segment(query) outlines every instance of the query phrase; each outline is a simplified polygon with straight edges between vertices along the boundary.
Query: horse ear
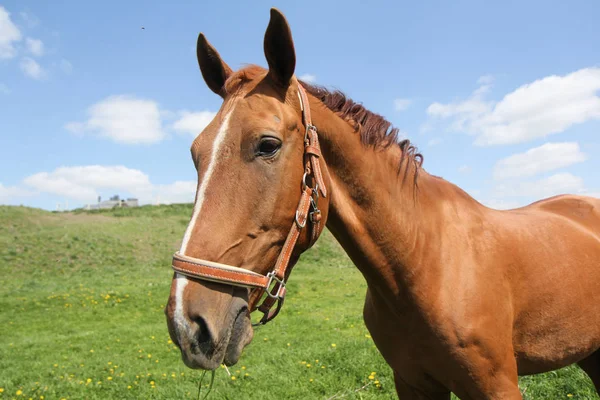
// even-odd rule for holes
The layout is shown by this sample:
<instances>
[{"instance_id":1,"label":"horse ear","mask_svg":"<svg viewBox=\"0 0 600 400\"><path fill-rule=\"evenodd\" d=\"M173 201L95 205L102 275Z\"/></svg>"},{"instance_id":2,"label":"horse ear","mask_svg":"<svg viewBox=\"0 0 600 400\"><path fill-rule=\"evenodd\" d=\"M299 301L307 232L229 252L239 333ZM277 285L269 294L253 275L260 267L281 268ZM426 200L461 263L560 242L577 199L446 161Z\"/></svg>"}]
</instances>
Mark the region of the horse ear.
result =
<instances>
[{"instance_id":1,"label":"horse ear","mask_svg":"<svg viewBox=\"0 0 600 400\"><path fill-rule=\"evenodd\" d=\"M270 21L265 34L264 43L264 51L269 67L269 76L278 84L284 87L288 86L294 73L296 60L294 45L289 25L283 14L275 8L271 8L270 15Z\"/></svg>"},{"instance_id":2,"label":"horse ear","mask_svg":"<svg viewBox=\"0 0 600 400\"><path fill-rule=\"evenodd\" d=\"M216 50L207 40L203 33L200 33L198 37L197 46L197 57L200 69L207 86L215 93L223 97L225 96L224 89L225 82L232 73L231 69L221 58L219 54Z\"/></svg>"}]
</instances>

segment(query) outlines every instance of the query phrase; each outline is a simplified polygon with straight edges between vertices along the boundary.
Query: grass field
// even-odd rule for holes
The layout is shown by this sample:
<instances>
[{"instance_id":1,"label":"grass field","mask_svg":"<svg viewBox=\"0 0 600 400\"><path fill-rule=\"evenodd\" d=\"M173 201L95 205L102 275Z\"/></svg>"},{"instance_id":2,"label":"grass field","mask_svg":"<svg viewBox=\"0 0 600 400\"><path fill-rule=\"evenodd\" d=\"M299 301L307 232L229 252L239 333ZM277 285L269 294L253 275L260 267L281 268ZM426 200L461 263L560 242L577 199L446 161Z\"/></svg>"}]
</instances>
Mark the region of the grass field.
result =
<instances>
[{"instance_id":1,"label":"grass field","mask_svg":"<svg viewBox=\"0 0 600 400\"><path fill-rule=\"evenodd\" d=\"M196 398L201 373L186 368L180 360L179 352L169 340L163 312L171 281L170 256L177 249L191 213L191 204L107 211L56 214L23 207L0 207L0 399L167 399ZM287 301L280 316L271 323L256 330L254 341L245 351L238 365L226 370L218 369L210 399L396 399L391 372L377 351L362 321L362 306L366 286L361 276L329 234L325 234L313 250L305 255L292 274ZM520 380L525 399L598 399L589 380L576 366Z\"/></svg>"}]
</instances>

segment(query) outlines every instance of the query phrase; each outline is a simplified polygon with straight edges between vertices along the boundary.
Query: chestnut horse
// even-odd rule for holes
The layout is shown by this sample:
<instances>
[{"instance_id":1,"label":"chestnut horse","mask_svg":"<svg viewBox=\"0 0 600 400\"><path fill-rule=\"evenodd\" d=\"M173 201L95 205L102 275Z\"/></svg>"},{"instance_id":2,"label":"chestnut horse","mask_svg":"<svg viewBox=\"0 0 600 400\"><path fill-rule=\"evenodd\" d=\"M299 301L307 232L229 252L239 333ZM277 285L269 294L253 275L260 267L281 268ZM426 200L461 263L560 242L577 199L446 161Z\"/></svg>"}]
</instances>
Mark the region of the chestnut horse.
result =
<instances>
[{"instance_id":1,"label":"chestnut horse","mask_svg":"<svg viewBox=\"0 0 600 400\"><path fill-rule=\"evenodd\" d=\"M565 194L505 212L485 207L455 185L427 173L421 166L422 158L408 140L397 140L398 131L382 118L342 95L298 81L295 75L295 52L289 25L281 13L273 8L263 44L269 70L251 65L234 73L200 33L196 54L207 87L224 99L217 116L195 140L190 150L199 178L193 214L179 251L174 258L175 273L166 312L169 331L188 367L206 369L235 364L253 335L250 312L259 303L256 294L267 292L267 309L284 296L284 281L301 253L310 247L325 223L366 279L368 285L363 318L379 351L393 370L398 396L402 399L449 399L451 391L462 399L521 399L517 375L541 373L578 363L600 389L600 199Z\"/></svg>"}]
</instances>

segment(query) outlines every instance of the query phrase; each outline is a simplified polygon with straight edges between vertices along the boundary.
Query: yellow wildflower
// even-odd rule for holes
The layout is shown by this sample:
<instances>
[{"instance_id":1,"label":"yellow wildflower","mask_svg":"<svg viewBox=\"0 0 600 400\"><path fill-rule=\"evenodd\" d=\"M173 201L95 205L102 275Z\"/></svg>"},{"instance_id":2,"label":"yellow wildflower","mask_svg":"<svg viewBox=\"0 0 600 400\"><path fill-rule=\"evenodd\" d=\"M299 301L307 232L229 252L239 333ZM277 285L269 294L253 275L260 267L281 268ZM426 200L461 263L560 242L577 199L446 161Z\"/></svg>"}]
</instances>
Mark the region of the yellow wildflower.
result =
<instances>
[{"instance_id":1,"label":"yellow wildflower","mask_svg":"<svg viewBox=\"0 0 600 400\"><path fill-rule=\"evenodd\" d=\"M18 396L22 395L23 391L22 393L22 389L21 391L20 389L16 391L16 395Z\"/></svg>"},{"instance_id":2,"label":"yellow wildflower","mask_svg":"<svg viewBox=\"0 0 600 400\"><path fill-rule=\"evenodd\" d=\"M336 346L336 344L334 343L330 345L332 346L331 347L335 348Z\"/></svg>"},{"instance_id":3,"label":"yellow wildflower","mask_svg":"<svg viewBox=\"0 0 600 400\"><path fill-rule=\"evenodd\" d=\"M236 377L235 376L231 376L231 380L236 380Z\"/></svg>"}]
</instances>

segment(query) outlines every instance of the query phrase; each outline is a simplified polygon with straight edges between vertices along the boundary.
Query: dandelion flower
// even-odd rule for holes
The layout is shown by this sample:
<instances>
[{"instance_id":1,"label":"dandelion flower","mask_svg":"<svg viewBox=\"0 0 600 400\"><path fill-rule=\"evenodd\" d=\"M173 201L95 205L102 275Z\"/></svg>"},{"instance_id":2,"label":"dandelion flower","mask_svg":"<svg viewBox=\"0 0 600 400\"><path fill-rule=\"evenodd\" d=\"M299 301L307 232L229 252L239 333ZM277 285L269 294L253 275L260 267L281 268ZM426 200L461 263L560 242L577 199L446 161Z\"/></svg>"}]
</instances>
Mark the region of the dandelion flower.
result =
<instances>
[{"instance_id":1,"label":"dandelion flower","mask_svg":"<svg viewBox=\"0 0 600 400\"><path fill-rule=\"evenodd\" d=\"M231 376L231 380L236 380L236 377L235 376Z\"/></svg>"},{"instance_id":2,"label":"dandelion flower","mask_svg":"<svg viewBox=\"0 0 600 400\"><path fill-rule=\"evenodd\" d=\"M336 344L334 343L330 345L332 346L331 347L335 348L336 346Z\"/></svg>"},{"instance_id":3,"label":"dandelion flower","mask_svg":"<svg viewBox=\"0 0 600 400\"><path fill-rule=\"evenodd\" d=\"M20 389L16 391L16 395L19 396L23 394L22 389L21 391Z\"/></svg>"}]
</instances>

